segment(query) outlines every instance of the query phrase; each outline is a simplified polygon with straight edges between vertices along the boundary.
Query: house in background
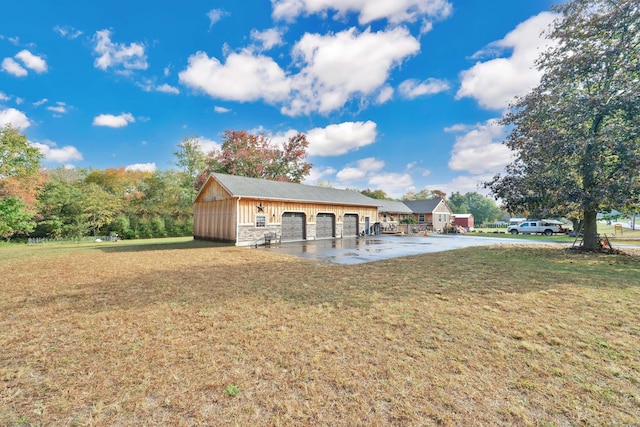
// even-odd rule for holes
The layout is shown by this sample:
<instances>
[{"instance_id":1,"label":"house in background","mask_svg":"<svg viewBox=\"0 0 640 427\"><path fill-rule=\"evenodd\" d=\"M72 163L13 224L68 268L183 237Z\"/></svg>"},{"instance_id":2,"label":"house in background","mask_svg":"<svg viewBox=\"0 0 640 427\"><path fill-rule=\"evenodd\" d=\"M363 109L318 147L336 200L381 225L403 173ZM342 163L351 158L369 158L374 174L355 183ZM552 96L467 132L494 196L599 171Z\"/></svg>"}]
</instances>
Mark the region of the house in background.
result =
<instances>
[{"instance_id":1,"label":"house in background","mask_svg":"<svg viewBox=\"0 0 640 427\"><path fill-rule=\"evenodd\" d=\"M474 219L473 214L452 214L452 225L462 227L468 231L474 229Z\"/></svg>"},{"instance_id":2,"label":"house in background","mask_svg":"<svg viewBox=\"0 0 640 427\"><path fill-rule=\"evenodd\" d=\"M423 225L432 230L433 231L440 232L450 225L451 216L452 212L444 199L440 198L434 198L434 199L402 201L412 210L414 217L419 225Z\"/></svg>"},{"instance_id":3,"label":"house in background","mask_svg":"<svg viewBox=\"0 0 640 427\"><path fill-rule=\"evenodd\" d=\"M429 231L443 231L450 223L452 212L444 199L438 198L433 199L402 201L393 201L381 200L381 205L378 212L378 219L382 226L383 231L396 227L404 219L412 217L418 225ZM385 220L388 225L385 227Z\"/></svg>"},{"instance_id":4,"label":"house in background","mask_svg":"<svg viewBox=\"0 0 640 427\"><path fill-rule=\"evenodd\" d=\"M312 186L216 173L210 175L194 200L194 238L199 239L234 243L239 246L247 246L262 243L267 233L275 233L281 241L296 241L329 238L354 237L361 233L369 233L378 217L378 207L381 201L370 198L355 191Z\"/></svg>"}]
</instances>

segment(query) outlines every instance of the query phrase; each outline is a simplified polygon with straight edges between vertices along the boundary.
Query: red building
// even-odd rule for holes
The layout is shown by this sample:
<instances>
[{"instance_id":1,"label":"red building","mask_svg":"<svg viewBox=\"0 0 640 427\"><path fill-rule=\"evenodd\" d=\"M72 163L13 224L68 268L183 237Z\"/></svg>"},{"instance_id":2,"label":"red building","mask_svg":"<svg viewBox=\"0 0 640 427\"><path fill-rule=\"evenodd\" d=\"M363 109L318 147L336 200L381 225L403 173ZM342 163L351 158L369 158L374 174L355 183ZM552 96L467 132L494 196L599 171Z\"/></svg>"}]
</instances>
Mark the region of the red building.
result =
<instances>
[{"instance_id":1,"label":"red building","mask_svg":"<svg viewBox=\"0 0 640 427\"><path fill-rule=\"evenodd\" d=\"M472 214L452 214L452 224L455 226L459 226L469 230L473 229L474 225L474 218Z\"/></svg>"}]
</instances>

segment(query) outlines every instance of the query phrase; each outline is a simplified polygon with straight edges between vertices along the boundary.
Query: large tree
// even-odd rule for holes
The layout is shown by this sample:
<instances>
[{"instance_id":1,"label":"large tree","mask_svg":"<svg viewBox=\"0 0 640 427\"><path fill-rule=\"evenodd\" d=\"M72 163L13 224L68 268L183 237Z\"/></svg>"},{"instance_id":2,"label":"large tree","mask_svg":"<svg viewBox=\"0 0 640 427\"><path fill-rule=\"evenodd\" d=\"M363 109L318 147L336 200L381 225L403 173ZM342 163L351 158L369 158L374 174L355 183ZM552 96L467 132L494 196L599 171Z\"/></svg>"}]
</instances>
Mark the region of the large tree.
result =
<instances>
[{"instance_id":1,"label":"large tree","mask_svg":"<svg viewBox=\"0 0 640 427\"><path fill-rule=\"evenodd\" d=\"M201 148L199 139L195 137L185 137L178 146L178 150L173 153L176 158L175 164L181 169L183 175L182 180L182 185L190 199L193 200L197 189L196 182L199 177L207 166L207 157Z\"/></svg>"},{"instance_id":2,"label":"large tree","mask_svg":"<svg viewBox=\"0 0 640 427\"><path fill-rule=\"evenodd\" d=\"M205 171L198 180L198 184L202 185L208 174L212 172L219 172L242 176L299 183L309 174L312 166L307 160L306 150L309 144L304 134L299 133L291 137L280 145L275 143L263 134L254 135L244 131L225 130L221 150L210 153L208 157L208 165Z\"/></svg>"},{"instance_id":3,"label":"large tree","mask_svg":"<svg viewBox=\"0 0 640 427\"><path fill-rule=\"evenodd\" d=\"M637 0L569 0L566 4L553 8L562 14L546 34L555 44L541 55L536 64L543 74L540 84L527 95L516 100L502 122L513 127L504 144L514 151L515 159L507 168L504 176L499 175L486 184L511 212L521 212L538 216L553 214L562 215L577 211L583 219L584 249L596 250L598 246L596 215L599 211L626 206L640 194L640 67L639 63L640 29L640 7Z\"/></svg>"}]
</instances>

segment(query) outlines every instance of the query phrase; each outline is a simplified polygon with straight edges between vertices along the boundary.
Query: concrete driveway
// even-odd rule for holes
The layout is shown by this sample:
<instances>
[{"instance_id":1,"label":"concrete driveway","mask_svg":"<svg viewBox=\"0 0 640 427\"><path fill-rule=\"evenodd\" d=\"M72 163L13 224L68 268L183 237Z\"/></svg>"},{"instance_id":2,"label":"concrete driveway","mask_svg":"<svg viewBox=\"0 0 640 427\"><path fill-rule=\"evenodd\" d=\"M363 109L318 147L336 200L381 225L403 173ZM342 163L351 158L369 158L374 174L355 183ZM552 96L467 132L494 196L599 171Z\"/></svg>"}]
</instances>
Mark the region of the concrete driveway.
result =
<instances>
[{"instance_id":1,"label":"concrete driveway","mask_svg":"<svg viewBox=\"0 0 640 427\"><path fill-rule=\"evenodd\" d=\"M288 242L259 248L259 249L321 261L349 265L377 261L392 258L464 248L468 247L510 244L555 244L550 242L517 239L473 236L469 235L451 235L429 234L431 235L414 237L393 235L383 235L352 238L316 240L297 242Z\"/></svg>"}]
</instances>

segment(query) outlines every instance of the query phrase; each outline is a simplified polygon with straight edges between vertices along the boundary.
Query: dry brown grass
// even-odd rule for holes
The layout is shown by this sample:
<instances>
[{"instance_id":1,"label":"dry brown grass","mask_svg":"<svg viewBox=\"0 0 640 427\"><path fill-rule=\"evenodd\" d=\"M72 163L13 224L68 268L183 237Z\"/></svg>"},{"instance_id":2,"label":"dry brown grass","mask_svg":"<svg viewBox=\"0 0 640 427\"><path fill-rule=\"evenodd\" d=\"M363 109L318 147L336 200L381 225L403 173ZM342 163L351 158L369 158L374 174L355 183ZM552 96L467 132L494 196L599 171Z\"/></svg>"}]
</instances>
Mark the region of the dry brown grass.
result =
<instances>
[{"instance_id":1,"label":"dry brown grass","mask_svg":"<svg viewBox=\"0 0 640 427\"><path fill-rule=\"evenodd\" d=\"M365 425L630 425L640 422L640 256L575 255L550 247L510 247L476 248L349 266L322 264L258 250L186 242L178 245L137 247L113 244L96 247L0 249L0 425ZM238 387L240 392L231 397L229 385Z\"/></svg>"}]
</instances>

